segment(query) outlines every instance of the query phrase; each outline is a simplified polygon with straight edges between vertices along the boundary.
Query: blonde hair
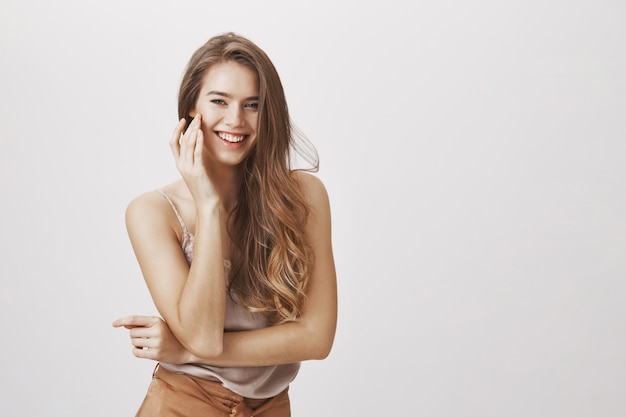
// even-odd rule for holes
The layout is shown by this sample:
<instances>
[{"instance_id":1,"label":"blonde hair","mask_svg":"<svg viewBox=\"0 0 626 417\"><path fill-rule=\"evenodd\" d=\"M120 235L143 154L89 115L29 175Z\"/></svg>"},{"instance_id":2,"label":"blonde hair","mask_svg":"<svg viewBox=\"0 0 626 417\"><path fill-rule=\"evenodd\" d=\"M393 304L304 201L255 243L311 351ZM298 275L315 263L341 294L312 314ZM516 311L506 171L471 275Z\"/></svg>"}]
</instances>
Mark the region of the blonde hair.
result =
<instances>
[{"instance_id":1,"label":"blonde hair","mask_svg":"<svg viewBox=\"0 0 626 417\"><path fill-rule=\"evenodd\" d=\"M313 253L305 238L304 230L309 213L309 209L292 170L294 156L302 157L308 164L307 171L318 171L318 158L314 148L292 125L280 77L266 53L250 40L230 32L213 37L193 54L184 73L179 92L178 108L179 118L189 118L197 100L203 77L210 66L218 62L233 61L252 69L259 78L259 118L256 143L249 156L242 164L242 182L238 202L228 218L228 230L234 247L233 266L229 288L231 298L252 312L261 313L273 324L296 320L300 314L305 300L305 293L313 262Z\"/></svg>"}]
</instances>

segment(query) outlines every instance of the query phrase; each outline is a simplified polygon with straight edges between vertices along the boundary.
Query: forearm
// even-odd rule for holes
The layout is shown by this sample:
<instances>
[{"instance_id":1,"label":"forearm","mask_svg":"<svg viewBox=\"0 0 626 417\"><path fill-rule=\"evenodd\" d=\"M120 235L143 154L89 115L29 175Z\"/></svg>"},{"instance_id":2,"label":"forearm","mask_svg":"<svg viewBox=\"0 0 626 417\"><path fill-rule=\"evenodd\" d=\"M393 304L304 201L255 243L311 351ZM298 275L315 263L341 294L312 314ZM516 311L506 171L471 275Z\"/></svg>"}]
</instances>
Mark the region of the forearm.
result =
<instances>
[{"instance_id":1,"label":"forearm","mask_svg":"<svg viewBox=\"0 0 626 417\"><path fill-rule=\"evenodd\" d=\"M222 348L222 339L224 332L224 322L226 291L225 287L224 264L220 231L219 204L208 204L198 209L193 260L190 268L188 277L181 291L177 306L176 318L168 320L175 335L191 353L210 356L220 355Z\"/></svg>"},{"instance_id":2,"label":"forearm","mask_svg":"<svg viewBox=\"0 0 626 417\"><path fill-rule=\"evenodd\" d=\"M323 359L329 354L333 341L334 331L321 331L315 327L304 322L292 322L256 330L233 332L225 332L223 340L223 351L221 355L211 358L201 357L190 354L187 362L226 367L267 366L317 359Z\"/></svg>"}]
</instances>

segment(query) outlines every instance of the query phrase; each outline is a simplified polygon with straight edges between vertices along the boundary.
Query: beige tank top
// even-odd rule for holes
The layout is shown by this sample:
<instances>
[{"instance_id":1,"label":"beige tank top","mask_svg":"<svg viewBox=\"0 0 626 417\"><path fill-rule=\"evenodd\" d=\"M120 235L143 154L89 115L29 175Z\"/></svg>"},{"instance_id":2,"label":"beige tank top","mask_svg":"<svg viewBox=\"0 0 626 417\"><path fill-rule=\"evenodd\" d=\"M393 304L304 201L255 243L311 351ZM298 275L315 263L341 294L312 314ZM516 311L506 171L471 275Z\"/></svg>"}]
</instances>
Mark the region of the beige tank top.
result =
<instances>
[{"instance_id":1,"label":"beige tank top","mask_svg":"<svg viewBox=\"0 0 626 417\"><path fill-rule=\"evenodd\" d=\"M273 397L286 389L296 376L300 368L300 362L282 365L255 367L220 367L198 364L184 364L180 365L164 363L159 364L170 371L184 373L205 379L219 381L227 388L244 397L257 399ZM251 313L227 296L225 316L225 331L235 331L250 330L267 327L267 323L263 315ZM194 237L188 230L176 207L163 190L156 190L166 198L180 222L183 232L181 246L188 264L192 264ZM224 260L225 275L228 282L231 265L229 260Z\"/></svg>"}]
</instances>

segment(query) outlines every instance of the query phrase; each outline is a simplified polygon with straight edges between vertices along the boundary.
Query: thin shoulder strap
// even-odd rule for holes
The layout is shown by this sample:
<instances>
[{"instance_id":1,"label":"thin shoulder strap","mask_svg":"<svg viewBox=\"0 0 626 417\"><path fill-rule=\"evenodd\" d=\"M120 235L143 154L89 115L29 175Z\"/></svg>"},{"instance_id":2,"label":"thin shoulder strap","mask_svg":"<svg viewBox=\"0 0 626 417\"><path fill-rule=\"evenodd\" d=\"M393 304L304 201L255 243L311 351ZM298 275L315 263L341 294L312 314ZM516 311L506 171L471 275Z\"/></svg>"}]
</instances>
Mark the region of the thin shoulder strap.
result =
<instances>
[{"instance_id":1,"label":"thin shoulder strap","mask_svg":"<svg viewBox=\"0 0 626 417\"><path fill-rule=\"evenodd\" d=\"M162 189L155 190L164 197L168 202L172 208L181 225L184 234L188 234L188 231L185 223L177 209L171 200L167 195Z\"/></svg>"}]
</instances>

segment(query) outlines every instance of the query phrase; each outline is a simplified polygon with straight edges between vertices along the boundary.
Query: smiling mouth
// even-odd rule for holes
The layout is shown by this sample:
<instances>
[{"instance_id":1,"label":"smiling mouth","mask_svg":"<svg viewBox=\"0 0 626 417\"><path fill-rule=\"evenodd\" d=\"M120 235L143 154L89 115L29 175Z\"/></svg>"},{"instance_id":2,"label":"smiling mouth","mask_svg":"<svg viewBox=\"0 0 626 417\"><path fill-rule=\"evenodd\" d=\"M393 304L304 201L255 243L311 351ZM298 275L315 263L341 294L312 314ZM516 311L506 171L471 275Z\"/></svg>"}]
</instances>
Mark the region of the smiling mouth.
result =
<instances>
[{"instance_id":1,"label":"smiling mouth","mask_svg":"<svg viewBox=\"0 0 626 417\"><path fill-rule=\"evenodd\" d=\"M237 135L229 133L223 132L216 132L217 136L221 138L221 139L230 143L239 143L243 141L247 136L248 135Z\"/></svg>"}]
</instances>

